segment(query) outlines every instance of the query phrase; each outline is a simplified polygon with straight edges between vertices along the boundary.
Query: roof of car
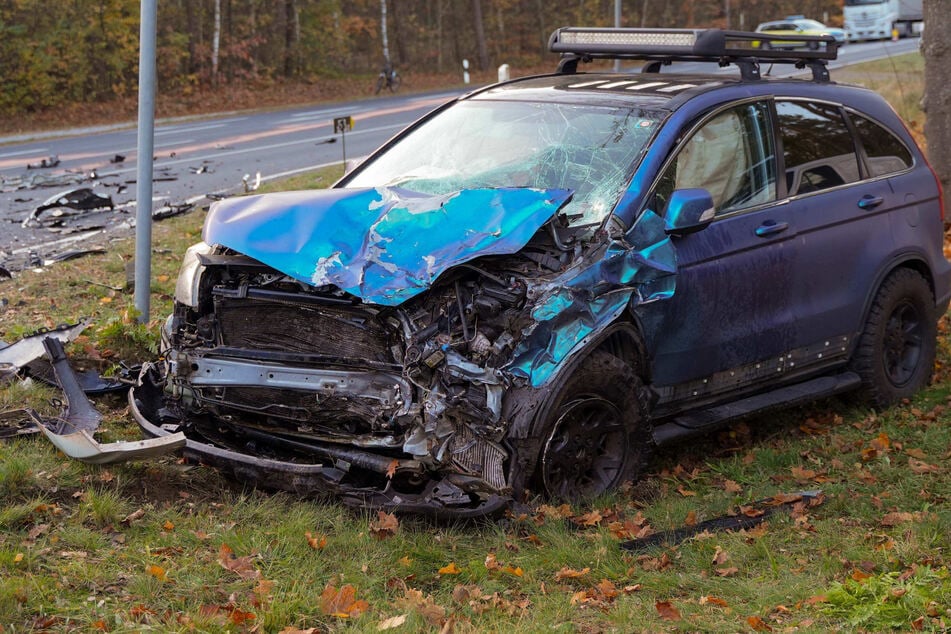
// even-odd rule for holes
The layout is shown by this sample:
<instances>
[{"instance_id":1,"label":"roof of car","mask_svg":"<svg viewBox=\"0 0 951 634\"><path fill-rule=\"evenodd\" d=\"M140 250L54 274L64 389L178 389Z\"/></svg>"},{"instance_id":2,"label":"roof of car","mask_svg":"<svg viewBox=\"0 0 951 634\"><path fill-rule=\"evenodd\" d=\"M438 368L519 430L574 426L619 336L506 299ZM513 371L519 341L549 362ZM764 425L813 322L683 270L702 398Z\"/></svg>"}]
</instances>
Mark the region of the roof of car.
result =
<instances>
[{"instance_id":1,"label":"roof of car","mask_svg":"<svg viewBox=\"0 0 951 634\"><path fill-rule=\"evenodd\" d=\"M571 75L559 74L529 77L493 86L474 95L474 99L502 98L511 100L576 102L595 105L630 105L633 100L646 107L654 106L662 107L674 97L683 94L695 94L724 85L741 83L740 77L695 74L659 73L638 73L628 74L606 73L580 73Z\"/></svg>"}]
</instances>

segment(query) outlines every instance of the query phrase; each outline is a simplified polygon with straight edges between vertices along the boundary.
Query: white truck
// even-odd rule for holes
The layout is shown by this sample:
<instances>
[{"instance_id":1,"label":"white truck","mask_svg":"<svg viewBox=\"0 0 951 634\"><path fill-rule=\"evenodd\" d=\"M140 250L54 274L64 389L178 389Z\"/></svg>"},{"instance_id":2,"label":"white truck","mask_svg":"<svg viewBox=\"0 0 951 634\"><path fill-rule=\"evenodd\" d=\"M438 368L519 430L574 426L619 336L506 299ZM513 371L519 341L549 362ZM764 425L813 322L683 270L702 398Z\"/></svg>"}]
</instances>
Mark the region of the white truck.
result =
<instances>
[{"instance_id":1,"label":"white truck","mask_svg":"<svg viewBox=\"0 0 951 634\"><path fill-rule=\"evenodd\" d=\"M844 26L849 41L892 38L894 29L900 37L911 36L920 33L922 26L922 0L845 0L844 13Z\"/></svg>"}]
</instances>

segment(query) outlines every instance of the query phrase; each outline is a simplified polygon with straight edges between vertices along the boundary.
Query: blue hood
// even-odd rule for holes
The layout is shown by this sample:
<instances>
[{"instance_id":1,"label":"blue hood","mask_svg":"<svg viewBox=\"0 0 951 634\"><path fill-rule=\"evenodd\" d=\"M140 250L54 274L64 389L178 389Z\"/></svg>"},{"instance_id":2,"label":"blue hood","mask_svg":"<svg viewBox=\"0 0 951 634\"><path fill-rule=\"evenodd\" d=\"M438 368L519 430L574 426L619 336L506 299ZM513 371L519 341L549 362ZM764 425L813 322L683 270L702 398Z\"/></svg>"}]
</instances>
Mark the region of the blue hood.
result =
<instances>
[{"instance_id":1,"label":"blue hood","mask_svg":"<svg viewBox=\"0 0 951 634\"><path fill-rule=\"evenodd\" d=\"M484 255L516 253L571 198L571 190L513 188L464 190L444 195L421 194L398 188L335 189L288 192L227 199L213 205L204 224L203 238L206 243L222 245L248 256L312 286L333 285L369 303L396 306L428 289L439 275L451 267Z\"/></svg>"}]
</instances>

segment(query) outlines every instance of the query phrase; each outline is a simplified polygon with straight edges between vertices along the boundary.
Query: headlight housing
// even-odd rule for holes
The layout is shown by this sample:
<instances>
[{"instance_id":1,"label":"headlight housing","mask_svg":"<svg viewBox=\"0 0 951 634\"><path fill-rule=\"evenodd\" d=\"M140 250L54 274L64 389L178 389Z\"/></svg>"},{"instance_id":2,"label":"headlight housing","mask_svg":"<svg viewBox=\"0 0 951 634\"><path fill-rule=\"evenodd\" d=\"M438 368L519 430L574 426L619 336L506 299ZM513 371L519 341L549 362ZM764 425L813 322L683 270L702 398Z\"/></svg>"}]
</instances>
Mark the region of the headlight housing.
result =
<instances>
[{"instance_id":1,"label":"headlight housing","mask_svg":"<svg viewBox=\"0 0 951 634\"><path fill-rule=\"evenodd\" d=\"M199 256L209 254L213 251L211 246L202 241L188 248L184 256L182 265L176 282L175 295L175 300L184 305L194 308L198 308L199 296L199 287L202 275L205 269L199 260Z\"/></svg>"}]
</instances>

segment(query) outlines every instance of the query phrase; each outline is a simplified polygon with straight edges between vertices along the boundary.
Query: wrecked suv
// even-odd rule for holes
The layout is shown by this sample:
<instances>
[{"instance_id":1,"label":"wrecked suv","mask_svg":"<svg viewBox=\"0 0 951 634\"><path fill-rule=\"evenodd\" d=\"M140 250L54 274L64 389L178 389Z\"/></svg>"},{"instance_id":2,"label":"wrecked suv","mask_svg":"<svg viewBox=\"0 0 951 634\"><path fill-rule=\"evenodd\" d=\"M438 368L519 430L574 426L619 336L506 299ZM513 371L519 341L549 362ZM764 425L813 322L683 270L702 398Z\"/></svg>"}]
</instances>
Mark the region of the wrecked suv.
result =
<instances>
[{"instance_id":1,"label":"wrecked suv","mask_svg":"<svg viewBox=\"0 0 951 634\"><path fill-rule=\"evenodd\" d=\"M942 254L942 200L936 178L894 111L873 91L830 83L825 63L836 56L832 37L816 37L817 51L752 50L767 34L711 31L564 28L552 34L551 49L563 55L557 73L493 85L446 104L392 139L331 189L240 197L212 205L200 244L188 249L176 289L176 305L164 328L164 358L146 367L130 398L135 417L149 436L185 432L187 458L220 468L256 485L311 494L333 494L351 504L459 516L492 513L529 491L565 500L594 496L638 475L652 447L775 407L858 389L874 407L910 396L929 381L933 369L937 316L948 307L951 267ZM672 59L738 64L740 75L688 75L657 72ZM604 57L649 60L641 74L577 73L578 62ZM790 63L811 71L812 79L765 79L758 70L765 63Z\"/></svg>"}]
</instances>

